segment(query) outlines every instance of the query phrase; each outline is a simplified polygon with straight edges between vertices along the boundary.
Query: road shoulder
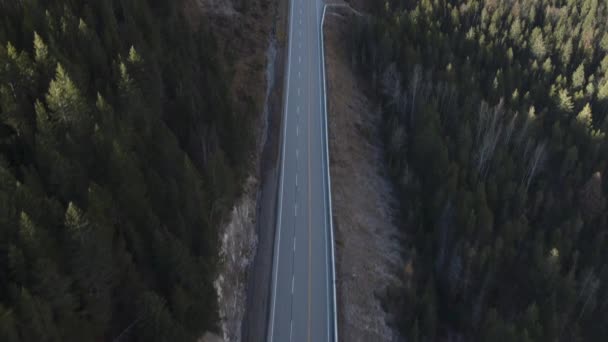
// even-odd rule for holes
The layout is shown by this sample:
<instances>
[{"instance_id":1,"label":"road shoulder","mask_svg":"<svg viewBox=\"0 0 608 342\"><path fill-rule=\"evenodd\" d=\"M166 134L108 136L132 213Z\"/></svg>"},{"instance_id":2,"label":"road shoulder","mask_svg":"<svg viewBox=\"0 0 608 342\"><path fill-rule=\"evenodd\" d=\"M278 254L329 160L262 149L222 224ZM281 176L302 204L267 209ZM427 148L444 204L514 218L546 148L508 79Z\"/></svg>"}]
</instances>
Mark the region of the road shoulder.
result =
<instances>
[{"instance_id":1,"label":"road shoulder","mask_svg":"<svg viewBox=\"0 0 608 342\"><path fill-rule=\"evenodd\" d=\"M396 339L395 331L389 326L390 317L383 309L382 302L389 288L400 286L400 270L404 269L399 244L399 231L394 222L394 211L395 199L392 193L392 186L386 170L382 149L382 142L379 130L381 117L365 92L351 65L348 49L348 32L352 23L348 11L327 10L324 27L328 100L328 117L333 208L336 246L336 267L339 335L343 341L387 341Z\"/></svg>"}]
</instances>

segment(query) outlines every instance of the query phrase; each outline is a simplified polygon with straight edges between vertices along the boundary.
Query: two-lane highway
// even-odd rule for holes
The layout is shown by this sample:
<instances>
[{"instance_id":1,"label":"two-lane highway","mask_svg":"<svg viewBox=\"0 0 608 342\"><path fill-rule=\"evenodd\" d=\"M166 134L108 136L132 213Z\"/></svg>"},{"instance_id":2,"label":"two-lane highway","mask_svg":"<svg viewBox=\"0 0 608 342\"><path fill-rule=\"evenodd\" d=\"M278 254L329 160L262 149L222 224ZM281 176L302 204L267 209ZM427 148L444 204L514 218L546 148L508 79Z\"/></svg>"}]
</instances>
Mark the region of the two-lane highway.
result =
<instances>
[{"instance_id":1,"label":"two-lane highway","mask_svg":"<svg viewBox=\"0 0 608 342\"><path fill-rule=\"evenodd\" d=\"M268 337L268 341L333 341L336 335L333 283L333 262L328 170L327 170L324 86L321 39L321 21L323 6L322 0L290 0L289 39L284 109L278 210L275 242Z\"/></svg>"}]
</instances>

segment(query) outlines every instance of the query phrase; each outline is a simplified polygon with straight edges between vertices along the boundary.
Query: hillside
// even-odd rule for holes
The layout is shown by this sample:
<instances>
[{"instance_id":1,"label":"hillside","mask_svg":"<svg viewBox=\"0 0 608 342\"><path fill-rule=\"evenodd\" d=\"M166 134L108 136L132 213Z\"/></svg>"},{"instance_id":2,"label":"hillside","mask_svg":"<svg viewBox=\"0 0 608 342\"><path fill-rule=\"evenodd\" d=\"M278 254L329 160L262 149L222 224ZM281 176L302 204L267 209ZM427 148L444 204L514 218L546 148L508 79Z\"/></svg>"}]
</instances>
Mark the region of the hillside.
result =
<instances>
[{"instance_id":1,"label":"hillside","mask_svg":"<svg viewBox=\"0 0 608 342\"><path fill-rule=\"evenodd\" d=\"M130 0L126 1L25 1L0 3L0 341L74 341L97 340L144 341L194 341L206 331L219 331L218 305L213 283L218 271L218 227L240 193L255 140L255 109L245 110L233 97L235 80L244 73L231 69L238 57L226 61L217 28L187 9L191 1ZM254 104L261 96L253 93L247 101Z\"/></svg>"},{"instance_id":2,"label":"hillside","mask_svg":"<svg viewBox=\"0 0 608 342\"><path fill-rule=\"evenodd\" d=\"M387 299L398 308L396 325L410 341L603 341L608 331L608 274L605 266L608 255L608 188L605 178L608 156L608 26L608 9L605 2L594 0L523 0L505 1L483 0L393 0L368 4L369 13L352 26L349 51L354 65L370 84L377 99L381 102L385 152L403 218L399 226L410 239L402 243L413 280Z\"/></svg>"}]
</instances>

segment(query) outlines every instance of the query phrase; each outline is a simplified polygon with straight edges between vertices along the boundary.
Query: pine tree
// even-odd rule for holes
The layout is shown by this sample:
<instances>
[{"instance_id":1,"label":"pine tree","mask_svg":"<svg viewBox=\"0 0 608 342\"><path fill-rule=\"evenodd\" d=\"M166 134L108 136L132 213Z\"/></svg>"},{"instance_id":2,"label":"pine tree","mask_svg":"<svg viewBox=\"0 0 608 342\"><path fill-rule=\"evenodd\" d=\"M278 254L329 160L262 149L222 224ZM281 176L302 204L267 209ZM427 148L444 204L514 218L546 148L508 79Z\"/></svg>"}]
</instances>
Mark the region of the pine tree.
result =
<instances>
[{"instance_id":1,"label":"pine tree","mask_svg":"<svg viewBox=\"0 0 608 342\"><path fill-rule=\"evenodd\" d=\"M85 102L79 90L73 82L61 64L57 64L55 79L51 80L48 92L46 96L46 101L53 116L62 122L69 124L76 124L83 120L87 111Z\"/></svg>"},{"instance_id":2,"label":"pine tree","mask_svg":"<svg viewBox=\"0 0 608 342\"><path fill-rule=\"evenodd\" d=\"M587 129L591 129L592 127L593 121L591 109L589 103L587 103L584 108L580 111L576 118L576 119L581 125Z\"/></svg>"},{"instance_id":3,"label":"pine tree","mask_svg":"<svg viewBox=\"0 0 608 342\"><path fill-rule=\"evenodd\" d=\"M71 234L79 239L80 239L79 235L81 235L83 231L87 228L89 224L85 218L83 213L72 201L68 205L65 215L65 223L66 227L70 230Z\"/></svg>"},{"instance_id":4,"label":"pine tree","mask_svg":"<svg viewBox=\"0 0 608 342\"><path fill-rule=\"evenodd\" d=\"M585 74L584 65L581 63L575 71L572 76L572 84L575 90L583 87L585 80Z\"/></svg>"},{"instance_id":5,"label":"pine tree","mask_svg":"<svg viewBox=\"0 0 608 342\"><path fill-rule=\"evenodd\" d=\"M553 65L550 57L546 59L542 67L544 72L548 75L552 74L553 70Z\"/></svg>"},{"instance_id":6,"label":"pine tree","mask_svg":"<svg viewBox=\"0 0 608 342\"><path fill-rule=\"evenodd\" d=\"M537 341L542 339L542 327L539 322L540 316L538 307L535 302L528 306L524 315L524 326L527 333L531 341Z\"/></svg>"},{"instance_id":7,"label":"pine tree","mask_svg":"<svg viewBox=\"0 0 608 342\"><path fill-rule=\"evenodd\" d=\"M564 67L568 67L570 63L573 52L573 43L571 38L569 38L562 46L560 58L561 58L562 64Z\"/></svg>"},{"instance_id":8,"label":"pine tree","mask_svg":"<svg viewBox=\"0 0 608 342\"><path fill-rule=\"evenodd\" d=\"M588 221L590 221L597 217L605 210L606 204L605 196L602 192L602 176L600 172L595 172L581 189L579 195L583 216Z\"/></svg>"},{"instance_id":9,"label":"pine tree","mask_svg":"<svg viewBox=\"0 0 608 342\"><path fill-rule=\"evenodd\" d=\"M35 61L41 65L47 67L51 65L51 61L48 47L37 32L34 32L34 51Z\"/></svg>"},{"instance_id":10,"label":"pine tree","mask_svg":"<svg viewBox=\"0 0 608 342\"><path fill-rule=\"evenodd\" d=\"M511 40L515 42L517 44L520 42L522 33L521 22L519 18L515 18L512 24L511 25L509 33Z\"/></svg>"},{"instance_id":11,"label":"pine tree","mask_svg":"<svg viewBox=\"0 0 608 342\"><path fill-rule=\"evenodd\" d=\"M8 250L7 256L8 260L8 266L11 280L15 283L21 285L25 285L27 281L28 270L27 267L27 262L25 256L19 247L15 246L14 244L10 244Z\"/></svg>"},{"instance_id":12,"label":"pine tree","mask_svg":"<svg viewBox=\"0 0 608 342\"><path fill-rule=\"evenodd\" d=\"M572 99L567 89L561 89L558 94L558 100L559 100L558 104L559 108L565 112L571 112L573 109L573 104Z\"/></svg>"},{"instance_id":13,"label":"pine tree","mask_svg":"<svg viewBox=\"0 0 608 342\"><path fill-rule=\"evenodd\" d=\"M603 101L608 101L608 79L606 79L601 87L599 88L597 98L598 96L598 100Z\"/></svg>"},{"instance_id":14,"label":"pine tree","mask_svg":"<svg viewBox=\"0 0 608 342\"><path fill-rule=\"evenodd\" d=\"M35 260L32 269L33 280L32 291L48 304L53 310L63 317L69 317L73 315L77 306L77 301L70 289L72 285L71 279L60 271L56 263L52 260L46 257L42 257Z\"/></svg>"},{"instance_id":15,"label":"pine tree","mask_svg":"<svg viewBox=\"0 0 608 342\"><path fill-rule=\"evenodd\" d=\"M129 55L128 59L129 63L134 64L138 64L142 62L142 59L138 52L135 49L132 45L129 51Z\"/></svg>"},{"instance_id":16,"label":"pine tree","mask_svg":"<svg viewBox=\"0 0 608 342\"><path fill-rule=\"evenodd\" d=\"M20 341L18 333L16 324L15 317L13 310L6 308L0 303L0 340L8 342L16 342Z\"/></svg>"},{"instance_id":17,"label":"pine tree","mask_svg":"<svg viewBox=\"0 0 608 342\"><path fill-rule=\"evenodd\" d=\"M542 31L539 27L535 27L532 31L531 38L531 49L533 53L537 60L542 60L545 56L547 52L545 42Z\"/></svg>"},{"instance_id":18,"label":"pine tree","mask_svg":"<svg viewBox=\"0 0 608 342\"><path fill-rule=\"evenodd\" d=\"M157 341L162 341L189 340L191 339L174 320L166 306L166 302L154 292L146 292L141 296L139 304L142 313L141 320L142 321L139 325L139 332L143 338L149 340L153 339Z\"/></svg>"},{"instance_id":19,"label":"pine tree","mask_svg":"<svg viewBox=\"0 0 608 342\"><path fill-rule=\"evenodd\" d=\"M40 243L40 230L31 220L29 216L25 213L21 212L20 216L19 227L19 236L23 244L23 248L25 251L25 253L28 257L33 258L38 255L41 248Z\"/></svg>"},{"instance_id":20,"label":"pine tree","mask_svg":"<svg viewBox=\"0 0 608 342\"><path fill-rule=\"evenodd\" d=\"M608 53L608 32L605 32L602 37L601 41L600 42L600 46L602 50L606 53Z\"/></svg>"}]
</instances>

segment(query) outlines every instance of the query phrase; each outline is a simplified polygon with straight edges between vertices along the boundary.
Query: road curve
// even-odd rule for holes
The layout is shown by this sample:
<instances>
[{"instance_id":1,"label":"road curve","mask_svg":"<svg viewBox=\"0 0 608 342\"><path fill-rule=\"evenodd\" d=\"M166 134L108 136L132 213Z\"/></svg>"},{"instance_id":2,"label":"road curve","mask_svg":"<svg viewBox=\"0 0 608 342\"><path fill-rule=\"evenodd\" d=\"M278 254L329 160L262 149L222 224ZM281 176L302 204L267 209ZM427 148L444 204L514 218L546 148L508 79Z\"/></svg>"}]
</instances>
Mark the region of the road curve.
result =
<instances>
[{"instance_id":1,"label":"road curve","mask_svg":"<svg viewBox=\"0 0 608 342\"><path fill-rule=\"evenodd\" d=\"M267 341L336 341L337 335L335 304L333 234L331 215L330 181L328 169L325 88L321 26L324 4L322 0L290 0L287 72L285 82L285 93L277 219L274 253L269 324Z\"/></svg>"}]
</instances>

